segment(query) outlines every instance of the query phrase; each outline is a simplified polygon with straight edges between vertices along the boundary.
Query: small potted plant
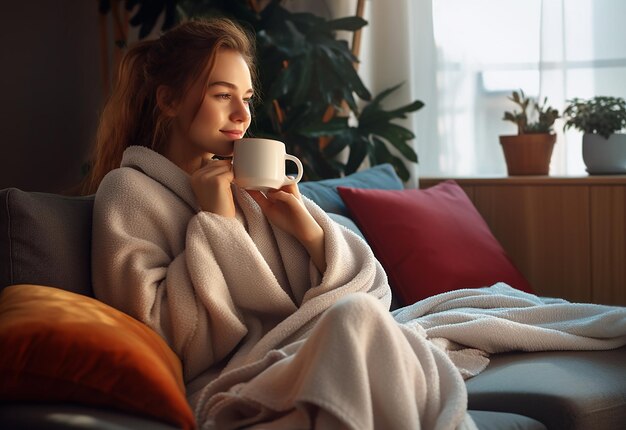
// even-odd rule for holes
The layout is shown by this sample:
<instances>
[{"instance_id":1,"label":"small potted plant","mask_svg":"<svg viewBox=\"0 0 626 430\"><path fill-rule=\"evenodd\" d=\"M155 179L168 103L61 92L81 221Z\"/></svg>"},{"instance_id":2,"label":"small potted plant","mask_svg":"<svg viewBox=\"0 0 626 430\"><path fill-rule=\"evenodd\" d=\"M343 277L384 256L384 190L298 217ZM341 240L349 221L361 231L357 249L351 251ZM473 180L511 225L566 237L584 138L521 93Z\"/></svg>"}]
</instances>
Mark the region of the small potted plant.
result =
<instances>
[{"instance_id":1,"label":"small potted plant","mask_svg":"<svg viewBox=\"0 0 626 430\"><path fill-rule=\"evenodd\" d=\"M547 97L540 103L533 99L525 96L524 91L513 91L509 99L519 106L520 110L506 111L502 120L514 122L517 126L517 135L500 135L500 141L506 162L509 175L547 175L554 145L556 141L556 135L553 131L554 121L560 117L558 110L547 105ZM530 106L532 106L531 116L527 112Z\"/></svg>"},{"instance_id":2,"label":"small potted plant","mask_svg":"<svg viewBox=\"0 0 626 430\"><path fill-rule=\"evenodd\" d=\"M626 134L618 133L626 128L626 103L624 99L619 97L596 96L590 99L584 99L574 98L568 101L564 113L565 120L564 129L574 128L584 133L582 142L583 150L583 158L589 174L621 174L626 173Z\"/></svg>"}]
</instances>

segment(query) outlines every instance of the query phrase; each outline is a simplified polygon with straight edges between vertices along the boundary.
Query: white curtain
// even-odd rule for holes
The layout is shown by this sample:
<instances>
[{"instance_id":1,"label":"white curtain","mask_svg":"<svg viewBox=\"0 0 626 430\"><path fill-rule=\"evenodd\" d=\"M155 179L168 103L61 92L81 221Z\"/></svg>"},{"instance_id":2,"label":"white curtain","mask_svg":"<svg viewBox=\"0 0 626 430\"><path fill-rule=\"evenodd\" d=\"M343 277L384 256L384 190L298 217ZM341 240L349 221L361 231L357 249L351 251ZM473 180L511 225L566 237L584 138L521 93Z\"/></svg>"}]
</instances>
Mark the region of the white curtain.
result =
<instances>
[{"instance_id":1,"label":"white curtain","mask_svg":"<svg viewBox=\"0 0 626 430\"><path fill-rule=\"evenodd\" d=\"M419 137L411 143L418 154L419 164L407 163L412 179L405 185L410 188L416 188L418 184L418 170L428 156L419 145L419 139L432 140L436 138L436 129L430 126L437 122L435 59L435 52L432 27L431 0L366 0L365 19L369 22L363 31L359 73L365 84L374 96L387 88L402 82L405 84L386 99L385 107L389 109L404 105L418 99L424 102L426 106L397 123L413 131Z\"/></svg>"},{"instance_id":2,"label":"white curtain","mask_svg":"<svg viewBox=\"0 0 626 430\"><path fill-rule=\"evenodd\" d=\"M405 87L387 103L391 107L420 98L427 106L410 116L405 125L415 132L420 176L471 176L506 175L506 167L498 139L499 134L515 134L515 125L501 120L504 111L516 108L507 98L511 91L522 88L527 95L542 99L547 96L549 104L562 112L567 100L576 97L588 98L597 95L626 97L626 0L371 0L366 3L366 19L370 22L364 31L364 44L361 51L361 76L374 94L398 82L405 81ZM571 130L563 134L563 120L558 120L555 128L558 138L551 166L551 175L585 175L581 152L581 133Z\"/></svg>"}]
</instances>

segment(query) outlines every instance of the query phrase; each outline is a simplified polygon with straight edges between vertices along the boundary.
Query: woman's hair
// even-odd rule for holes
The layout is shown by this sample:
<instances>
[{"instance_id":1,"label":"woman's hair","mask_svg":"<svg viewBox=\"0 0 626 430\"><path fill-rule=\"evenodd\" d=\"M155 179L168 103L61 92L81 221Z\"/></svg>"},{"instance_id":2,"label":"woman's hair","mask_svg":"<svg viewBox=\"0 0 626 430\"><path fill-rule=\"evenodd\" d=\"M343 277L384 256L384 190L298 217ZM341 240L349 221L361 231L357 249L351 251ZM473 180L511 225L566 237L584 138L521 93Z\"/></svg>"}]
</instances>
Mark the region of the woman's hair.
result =
<instances>
[{"instance_id":1,"label":"woman's hair","mask_svg":"<svg viewBox=\"0 0 626 430\"><path fill-rule=\"evenodd\" d=\"M254 61L254 38L231 20L221 18L194 20L182 23L164 33L159 39L140 42L127 51L119 66L117 82L101 114L96 136L91 168L81 187L83 195L94 193L105 175L120 165L124 150L131 145L145 146L162 153L167 140L171 119L158 107L156 93L159 86L163 85L169 88L175 100L182 98L197 79L207 80L215 61L216 54L219 49L231 49L240 53L248 65L254 84L256 80ZM198 110L203 100L201 97L196 104Z\"/></svg>"}]
</instances>

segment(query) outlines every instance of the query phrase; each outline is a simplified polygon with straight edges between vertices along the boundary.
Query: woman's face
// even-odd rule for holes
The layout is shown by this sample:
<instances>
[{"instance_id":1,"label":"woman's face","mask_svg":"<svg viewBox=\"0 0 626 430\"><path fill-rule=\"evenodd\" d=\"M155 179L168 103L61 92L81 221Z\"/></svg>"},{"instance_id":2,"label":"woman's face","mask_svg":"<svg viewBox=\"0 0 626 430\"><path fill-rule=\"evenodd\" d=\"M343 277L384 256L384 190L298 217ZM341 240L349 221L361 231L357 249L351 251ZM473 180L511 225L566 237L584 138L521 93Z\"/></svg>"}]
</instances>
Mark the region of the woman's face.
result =
<instances>
[{"instance_id":1,"label":"woman's face","mask_svg":"<svg viewBox=\"0 0 626 430\"><path fill-rule=\"evenodd\" d=\"M192 171L199 167L201 157L207 153L224 156L231 156L233 149L233 142L243 136L250 124L250 104L253 91L250 71L243 57L237 51L222 49L217 52L214 67L209 76L207 85L203 78L194 83L185 97L177 106L171 135L165 155L185 170ZM196 113L198 99L203 97L201 104Z\"/></svg>"}]
</instances>

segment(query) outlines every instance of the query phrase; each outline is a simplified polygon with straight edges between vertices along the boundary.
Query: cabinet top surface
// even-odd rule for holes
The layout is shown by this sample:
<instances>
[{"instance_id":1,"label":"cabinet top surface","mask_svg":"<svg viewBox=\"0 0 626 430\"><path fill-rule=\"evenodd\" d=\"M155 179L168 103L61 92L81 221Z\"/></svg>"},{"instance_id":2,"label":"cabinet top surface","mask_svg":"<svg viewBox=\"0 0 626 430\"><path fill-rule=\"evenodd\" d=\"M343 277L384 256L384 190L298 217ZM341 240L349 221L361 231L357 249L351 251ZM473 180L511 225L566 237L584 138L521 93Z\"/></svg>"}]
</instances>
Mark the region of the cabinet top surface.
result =
<instances>
[{"instance_id":1,"label":"cabinet top surface","mask_svg":"<svg viewBox=\"0 0 626 430\"><path fill-rule=\"evenodd\" d=\"M419 181L424 184L428 183L430 184L440 182L449 179L455 180L456 182L469 185L492 185L499 184L522 185L626 185L626 175L583 175L579 176L493 176L465 177L461 176L439 177L420 177Z\"/></svg>"}]
</instances>

